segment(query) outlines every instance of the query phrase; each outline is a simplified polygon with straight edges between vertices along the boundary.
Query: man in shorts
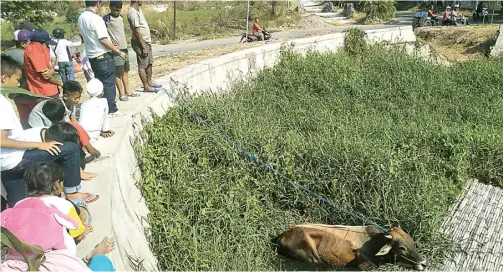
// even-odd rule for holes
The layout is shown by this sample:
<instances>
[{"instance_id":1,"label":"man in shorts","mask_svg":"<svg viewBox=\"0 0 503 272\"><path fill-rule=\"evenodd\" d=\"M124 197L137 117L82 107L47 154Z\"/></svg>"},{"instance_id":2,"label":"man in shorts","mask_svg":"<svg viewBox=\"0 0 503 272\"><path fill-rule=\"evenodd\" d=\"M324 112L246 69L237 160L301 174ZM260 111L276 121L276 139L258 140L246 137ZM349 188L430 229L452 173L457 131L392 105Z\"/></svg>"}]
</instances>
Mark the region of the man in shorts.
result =
<instances>
[{"instance_id":1,"label":"man in shorts","mask_svg":"<svg viewBox=\"0 0 503 272\"><path fill-rule=\"evenodd\" d=\"M109 7L111 12L103 17L112 43L116 46L123 52L128 55L126 36L125 33L123 19L121 15L122 5L122 1L110 1ZM116 76L116 85L120 95L120 101L128 101L128 97L136 97L140 95L129 90L128 74L130 67L129 57L123 58L115 53L114 56Z\"/></svg>"},{"instance_id":2,"label":"man in shorts","mask_svg":"<svg viewBox=\"0 0 503 272\"><path fill-rule=\"evenodd\" d=\"M140 8L142 4L141 1L131 1L131 3L128 12L128 20L132 33L131 45L137 56L137 61L140 78L143 84L144 92L158 92L162 86L152 82L152 70L153 58L150 29Z\"/></svg>"}]
</instances>

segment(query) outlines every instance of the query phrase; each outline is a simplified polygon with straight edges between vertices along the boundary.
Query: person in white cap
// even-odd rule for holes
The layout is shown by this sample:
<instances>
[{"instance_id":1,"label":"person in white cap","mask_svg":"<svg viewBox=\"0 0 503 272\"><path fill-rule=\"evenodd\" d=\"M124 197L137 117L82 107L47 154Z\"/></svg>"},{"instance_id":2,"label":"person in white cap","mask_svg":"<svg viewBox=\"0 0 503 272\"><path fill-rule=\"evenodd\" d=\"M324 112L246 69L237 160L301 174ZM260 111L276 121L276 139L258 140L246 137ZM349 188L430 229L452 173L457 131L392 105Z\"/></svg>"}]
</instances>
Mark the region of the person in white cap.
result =
<instances>
[{"instance_id":1,"label":"person in white cap","mask_svg":"<svg viewBox=\"0 0 503 272\"><path fill-rule=\"evenodd\" d=\"M92 78L87 84L87 92L92 97L81 105L79 123L86 131L91 138L95 139L99 136L107 138L113 136L114 132L110 129L108 100L102 96L104 96L104 89L103 84L98 78Z\"/></svg>"}]
</instances>

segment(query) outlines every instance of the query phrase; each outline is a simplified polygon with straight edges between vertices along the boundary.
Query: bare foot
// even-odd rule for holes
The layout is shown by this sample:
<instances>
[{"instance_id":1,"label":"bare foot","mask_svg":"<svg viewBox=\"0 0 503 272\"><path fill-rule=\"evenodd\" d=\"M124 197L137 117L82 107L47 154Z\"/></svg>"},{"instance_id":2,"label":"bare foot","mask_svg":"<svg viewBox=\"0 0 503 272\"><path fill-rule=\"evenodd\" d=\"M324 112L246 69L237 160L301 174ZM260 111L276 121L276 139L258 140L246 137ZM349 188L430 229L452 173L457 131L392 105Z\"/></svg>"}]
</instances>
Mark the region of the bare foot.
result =
<instances>
[{"instance_id":1,"label":"bare foot","mask_svg":"<svg viewBox=\"0 0 503 272\"><path fill-rule=\"evenodd\" d=\"M113 250L115 246L115 242L113 238L109 237L105 237L100 244L99 244L90 252L86 256L88 260L91 260L94 256L99 255L105 255L112 251Z\"/></svg>"},{"instance_id":2,"label":"bare foot","mask_svg":"<svg viewBox=\"0 0 503 272\"><path fill-rule=\"evenodd\" d=\"M99 199L99 195L93 195L95 194L76 192L78 193L67 193L66 196L69 200L82 199L87 203L91 203Z\"/></svg>"},{"instance_id":3,"label":"bare foot","mask_svg":"<svg viewBox=\"0 0 503 272\"><path fill-rule=\"evenodd\" d=\"M90 180L98 176L98 174L96 173L81 171L81 179L84 180Z\"/></svg>"}]
</instances>

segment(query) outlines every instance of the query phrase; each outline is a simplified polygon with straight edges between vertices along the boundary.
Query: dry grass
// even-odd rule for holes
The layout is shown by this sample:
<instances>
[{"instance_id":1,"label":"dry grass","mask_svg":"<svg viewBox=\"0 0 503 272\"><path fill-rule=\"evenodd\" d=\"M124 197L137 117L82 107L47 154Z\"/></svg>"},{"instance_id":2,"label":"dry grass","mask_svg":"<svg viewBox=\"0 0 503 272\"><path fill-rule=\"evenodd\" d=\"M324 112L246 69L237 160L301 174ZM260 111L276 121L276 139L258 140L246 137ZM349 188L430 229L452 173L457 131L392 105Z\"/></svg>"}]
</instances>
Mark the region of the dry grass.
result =
<instances>
[{"instance_id":1,"label":"dry grass","mask_svg":"<svg viewBox=\"0 0 503 272\"><path fill-rule=\"evenodd\" d=\"M482 58L490 52L490 47L494 45L496 34L499 28L499 25L489 25L484 25L467 26L449 27L426 27L418 29L417 36L426 41L431 43L435 51L446 57L450 61L463 61Z\"/></svg>"}]
</instances>

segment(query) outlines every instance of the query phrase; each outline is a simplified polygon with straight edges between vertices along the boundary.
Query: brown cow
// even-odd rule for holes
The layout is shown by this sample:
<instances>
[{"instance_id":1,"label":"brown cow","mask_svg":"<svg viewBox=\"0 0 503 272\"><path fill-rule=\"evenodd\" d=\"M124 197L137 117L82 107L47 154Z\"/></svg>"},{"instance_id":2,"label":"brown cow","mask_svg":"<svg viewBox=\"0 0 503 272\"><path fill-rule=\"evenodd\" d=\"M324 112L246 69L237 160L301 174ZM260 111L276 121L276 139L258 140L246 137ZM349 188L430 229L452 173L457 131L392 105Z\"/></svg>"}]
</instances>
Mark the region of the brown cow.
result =
<instances>
[{"instance_id":1,"label":"brown cow","mask_svg":"<svg viewBox=\"0 0 503 272\"><path fill-rule=\"evenodd\" d=\"M375 226L348 226L313 224L302 224L291 227L288 231L283 233L275 239L278 246L278 253L283 256L292 258L301 261L317 264L325 264L338 267L347 266L357 266L363 270L374 268L383 261L395 259L397 263L407 267L413 267L417 270L423 270L426 262L417 251L413 239L399 227L391 228L387 234Z\"/></svg>"}]
</instances>

